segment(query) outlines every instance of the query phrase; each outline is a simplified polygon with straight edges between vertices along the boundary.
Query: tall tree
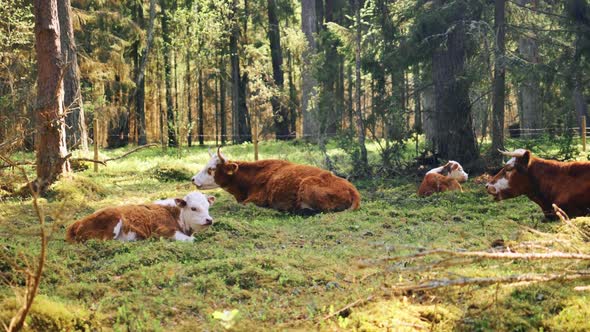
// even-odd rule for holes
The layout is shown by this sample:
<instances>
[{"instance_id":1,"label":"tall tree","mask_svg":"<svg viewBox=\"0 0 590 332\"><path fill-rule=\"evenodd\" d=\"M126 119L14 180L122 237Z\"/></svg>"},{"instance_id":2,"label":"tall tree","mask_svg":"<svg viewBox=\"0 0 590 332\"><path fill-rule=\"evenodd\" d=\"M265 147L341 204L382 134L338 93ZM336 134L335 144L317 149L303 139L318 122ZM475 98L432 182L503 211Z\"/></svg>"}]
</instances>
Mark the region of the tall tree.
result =
<instances>
[{"instance_id":1,"label":"tall tree","mask_svg":"<svg viewBox=\"0 0 590 332\"><path fill-rule=\"evenodd\" d=\"M221 145L225 145L227 137L227 128L226 101L226 97L225 80L226 72L225 56L222 52L220 59L220 63L219 66L220 70L219 77L219 92L220 96L219 109L220 127Z\"/></svg>"},{"instance_id":2,"label":"tall tree","mask_svg":"<svg viewBox=\"0 0 590 332\"><path fill-rule=\"evenodd\" d=\"M365 131L361 103L361 50L362 28L360 12L361 10L361 0L353 0L354 3L356 31L355 36L355 67L356 89L356 102L357 124L358 141L360 150L360 160L361 174L369 172L367 152L365 144Z\"/></svg>"},{"instance_id":3,"label":"tall tree","mask_svg":"<svg viewBox=\"0 0 590 332\"><path fill-rule=\"evenodd\" d=\"M60 37L63 60L66 66L64 77L64 102L66 114L66 130L69 143L71 145L79 143L82 151L88 151L88 136L86 123L80 86L80 77L77 54L71 15L71 7L70 0L58 0L58 12L60 28L61 32Z\"/></svg>"},{"instance_id":4,"label":"tall tree","mask_svg":"<svg viewBox=\"0 0 590 332\"><path fill-rule=\"evenodd\" d=\"M62 174L68 171L69 165L67 157L66 135L63 104L64 98L63 80L64 66L61 48L57 0L35 0L34 4L36 52L37 65L37 103L35 112L36 128L36 169L37 177L33 184L36 191L43 193Z\"/></svg>"},{"instance_id":5,"label":"tall tree","mask_svg":"<svg viewBox=\"0 0 590 332\"><path fill-rule=\"evenodd\" d=\"M278 91L271 98L275 129L275 135L278 140L286 140L290 138L289 129L289 124L288 120L289 116L289 112L288 108L284 106L281 97L284 85L284 76L282 67L283 61L280 39L279 21L278 21L276 0L267 0L267 7L269 27L268 32L268 36L271 52L271 57L273 72L273 79Z\"/></svg>"},{"instance_id":6,"label":"tall tree","mask_svg":"<svg viewBox=\"0 0 590 332\"><path fill-rule=\"evenodd\" d=\"M199 70L198 79L198 95L199 93L198 102L198 133L199 145L204 145L204 111L203 80L203 75L202 70Z\"/></svg>"},{"instance_id":7,"label":"tall tree","mask_svg":"<svg viewBox=\"0 0 590 332\"><path fill-rule=\"evenodd\" d=\"M230 37L230 53L232 73L232 123L233 139L234 143L240 143L252 140L250 126L248 111L246 103L246 87L248 79L246 74L243 76L240 75L240 69L238 43L240 35L240 26L238 20L238 0L233 0L232 10L233 14L232 27L232 31Z\"/></svg>"},{"instance_id":8,"label":"tall tree","mask_svg":"<svg viewBox=\"0 0 590 332\"><path fill-rule=\"evenodd\" d=\"M167 8L167 0L160 0L160 4L162 17L161 19L163 44L164 72L165 70L166 110L167 129L168 137L168 146L174 147L178 146L175 131L175 120L174 107L172 95L171 68L170 52L171 42L169 27L169 20L170 22L169 12Z\"/></svg>"},{"instance_id":9,"label":"tall tree","mask_svg":"<svg viewBox=\"0 0 590 332\"><path fill-rule=\"evenodd\" d=\"M307 47L302 56L303 61L302 68L302 95L301 100L303 124L303 136L308 139L317 138L319 131L317 111L316 100L316 88L317 82L313 74L312 67L312 60L316 52L316 46L315 35L317 31L316 0L302 0L301 18L302 30L305 35L307 43Z\"/></svg>"},{"instance_id":10,"label":"tall tree","mask_svg":"<svg viewBox=\"0 0 590 332\"><path fill-rule=\"evenodd\" d=\"M154 36L154 24L156 15L155 10L156 4L156 0L150 0L149 11L149 19L146 44L141 56L140 65L137 71L135 96L136 124L138 136L138 144L143 145L147 143L146 126L145 103L145 72ZM138 10L142 10L141 5L140 5Z\"/></svg>"},{"instance_id":11,"label":"tall tree","mask_svg":"<svg viewBox=\"0 0 590 332\"><path fill-rule=\"evenodd\" d=\"M432 52L432 73L434 85L435 117L436 134L434 138L436 149L442 158L457 160L462 163L469 164L478 159L479 155L472 126L471 104L469 97L470 82L465 72L465 64L467 56L467 48L468 36L465 30L465 15L468 10L465 3L461 3L458 7L454 7L449 22L450 28L448 28L443 42ZM437 6L441 6L440 1Z\"/></svg>"},{"instance_id":12,"label":"tall tree","mask_svg":"<svg viewBox=\"0 0 590 332\"><path fill-rule=\"evenodd\" d=\"M495 55L494 76L493 99L493 109L492 116L493 120L492 127L492 156L499 161L501 160L501 155L497 149L504 149L504 115L505 93L505 0L495 0L495 24L496 40Z\"/></svg>"},{"instance_id":13,"label":"tall tree","mask_svg":"<svg viewBox=\"0 0 590 332\"><path fill-rule=\"evenodd\" d=\"M540 83L538 78L534 76L535 70L527 70L524 78L519 86L519 93L521 109L520 127L524 136L529 137L538 137L542 132L534 129L542 128L542 105ZM535 66L540 63L539 54L539 50L536 38L533 31L528 31L527 33L520 36L518 42L518 50L522 59L527 62L527 69ZM519 0L520 6L526 6L529 2L535 7L538 0Z\"/></svg>"}]
</instances>

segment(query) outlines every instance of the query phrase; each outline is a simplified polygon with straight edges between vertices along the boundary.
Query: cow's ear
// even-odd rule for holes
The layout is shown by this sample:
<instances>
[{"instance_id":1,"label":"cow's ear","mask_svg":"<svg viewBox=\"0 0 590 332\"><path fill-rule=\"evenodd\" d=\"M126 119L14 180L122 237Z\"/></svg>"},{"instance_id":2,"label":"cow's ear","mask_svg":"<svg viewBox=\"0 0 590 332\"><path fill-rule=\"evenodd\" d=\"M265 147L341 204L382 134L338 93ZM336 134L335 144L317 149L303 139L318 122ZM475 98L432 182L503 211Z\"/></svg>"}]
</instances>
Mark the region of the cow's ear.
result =
<instances>
[{"instance_id":1,"label":"cow's ear","mask_svg":"<svg viewBox=\"0 0 590 332\"><path fill-rule=\"evenodd\" d=\"M237 172L239 167L238 164L234 163L228 163L226 167L227 173L228 175L232 175L236 173Z\"/></svg>"},{"instance_id":2,"label":"cow's ear","mask_svg":"<svg viewBox=\"0 0 590 332\"><path fill-rule=\"evenodd\" d=\"M179 198L175 198L175 202L178 207L183 208L187 205L187 202L184 200Z\"/></svg>"},{"instance_id":3,"label":"cow's ear","mask_svg":"<svg viewBox=\"0 0 590 332\"><path fill-rule=\"evenodd\" d=\"M441 174L446 176L451 172L451 168L453 166L449 163L447 163L443 168L441 171Z\"/></svg>"},{"instance_id":4,"label":"cow's ear","mask_svg":"<svg viewBox=\"0 0 590 332\"><path fill-rule=\"evenodd\" d=\"M209 205L213 205L213 202L214 204L216 198L213 196L209 196L208 195L207 200L209 203Z\"/></svg>"},{"instance_id":5,"label":"cow's ear","mask_svg":"<svg viewBox=\"0 0 590 332\"><path fill-rule=\"evenodd\" d=\"M526 168L527 168L529 163L531 154L530 151L526 150L522 156L517 158L516 157L516 162L520 165Z\"/></svg>"}]
</instances>

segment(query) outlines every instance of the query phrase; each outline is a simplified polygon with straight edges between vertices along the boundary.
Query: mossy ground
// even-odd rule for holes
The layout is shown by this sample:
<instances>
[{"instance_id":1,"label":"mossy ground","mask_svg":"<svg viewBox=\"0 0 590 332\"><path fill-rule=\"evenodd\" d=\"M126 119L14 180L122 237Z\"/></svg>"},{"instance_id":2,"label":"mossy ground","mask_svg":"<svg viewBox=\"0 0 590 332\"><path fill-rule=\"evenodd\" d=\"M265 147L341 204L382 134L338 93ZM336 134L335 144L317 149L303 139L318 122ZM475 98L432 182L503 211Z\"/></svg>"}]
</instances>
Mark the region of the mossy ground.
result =
<instances>
[{"instance_id":1,"label":"mossy ground","mask_svg":"<svg viewBox=\"0 0 590 332\"><path fill-rule=\"evenodd\" d=\"M563 231L561 224L544 222L538 207L525 198L494 203L485 193L481 184L468 182L463 193L445 193L421 199L415 193L420 179L412 177L355 181L364 199L361 210L304 217L236 203L233 197L221 190L209 191L218 198L210 212L216 221L214 225L198 234L194 243L181 243L157 239L128 243L110 241L70 245L64 241L64 229L71 222L102 207L113 205L149 202L166 197L179 197L194 189L186 179L187 174L196 173L208 159L207 149L196 147L184 152L180 160L172 149L165 153L158 148L142 151L104 167L96 174L90 169L58 182L41 202L50 224L57 223L50 242L46 269L40 291L41 297L29 323L32 330L41 326L57 326L65 330L91 328L122 331L221 330L230 325L237 330L397 330L473 331L590 330L588 293L572 290L582 282L531 284L481 287L475 286L445 288L434 291L406 293L397 292L392 286L401 282L416 282L430 278L465 276L497 276L533 272L549 272L567 266L560 262L477 261L439 270L421 270L416 262L378 263L373 259L411 253L420 248L487 250L494 240L501 239L509 246L538 239L539 235L525 230L523 226L550 233ZM38 252L35 215L29 200L7 199L0 202L0 249L16 255L19 251L31 256ZM302 163L319 165L321 156L315 148L298 143L263 143L260 158L280 158ZM252 145L225 147L224 152L230 158L252 160ZM13 286L23 285L22 276L14 273L6 263L0 262L0 274ZM0 303L7 304L0 312L0 319L6 319L8 305L14 296L13 288L0 284ZM322 318L348 304L368 297L372 299L326 321ZM348 164L345 152L333 147L329 152L346 173ZM238 315L225 321L212 315L238 309ZM14 182L18 175L9 171L2 176ZM118 156L122 151L103 151L105 156ZM583 268L584 264L567 262L569 268ZM48 321L40 325L39 316Z\"/></svg>"}]
</instances>

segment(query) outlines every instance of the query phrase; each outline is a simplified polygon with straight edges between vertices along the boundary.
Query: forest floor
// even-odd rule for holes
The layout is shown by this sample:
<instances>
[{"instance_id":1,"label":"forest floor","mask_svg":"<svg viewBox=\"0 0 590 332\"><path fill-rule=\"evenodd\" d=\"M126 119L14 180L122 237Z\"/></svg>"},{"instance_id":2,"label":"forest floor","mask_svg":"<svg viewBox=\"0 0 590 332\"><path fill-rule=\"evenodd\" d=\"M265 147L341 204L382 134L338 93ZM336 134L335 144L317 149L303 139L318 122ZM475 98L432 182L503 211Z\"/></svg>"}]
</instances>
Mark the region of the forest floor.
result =
<instances>
[{"instance_id":1,"label":"forest floor","mask_svg":"<svg viewBox=\"0 0 590 332\"><path fill-rule=\"evenodd\" d=\"M539 208L525 197L496 203L485 192L483 186L470 179L462 192L444 193L421 199L416 194L420 179L414 176L354 181L363 198L361 210L302 217L239 203L223 190L207 191L218 198L210 211L216 223L197 235L194 244L155 239L128 243L112 241L71 244L64 241L64 227L81 217L105 206L150 202L166 197L181 197L193 189L190 179L208 159L207 149L195 147L179 158L175 150L146 149L103 167L96 174L90 168L58 182L41 202L49 224L57 225L50 241L46 268L36 303L28 321L29 328L42 331L92 328L122 331L170 331L223 330L228 327L243 331L274 330L392 330L471 331L590 330L590 293L573 289L587 284L582 281L455 286L423 291L400 291L399 286L434 279L468 277L497 277L513 275L587 269L588 262L557 260L530 261L477 259L449 259L435 255L421 259L379 260L431 249L486 251L499 240L517 252L542 251L546 248L590 253L589 244L577 239L561 222L544 222ZM20 253L32 258L39 250L35 214L30 200L0 199L0 249L15 257ZM318 165L323 158L316 149L301 143L263 143L260 158L280 158L302 163ZM15 305L14 286L23 284L23 276L13 273L7 262L0 262L0 316L0 321L7 322ZM231 159L252 160L252 145L227 146L223 152ZM329 151L337 165L349 165L345 152L331 145ZM13 184L19 184L17 172L6 170L0 178ZM101 158L123 155L125 149L102 151ZM590 219L581 218L574 221L580 225L590 225ZM372 146L374 162L379 157ZM19 158L33 158L23 153Z\"/></svg>"}]
</instances>

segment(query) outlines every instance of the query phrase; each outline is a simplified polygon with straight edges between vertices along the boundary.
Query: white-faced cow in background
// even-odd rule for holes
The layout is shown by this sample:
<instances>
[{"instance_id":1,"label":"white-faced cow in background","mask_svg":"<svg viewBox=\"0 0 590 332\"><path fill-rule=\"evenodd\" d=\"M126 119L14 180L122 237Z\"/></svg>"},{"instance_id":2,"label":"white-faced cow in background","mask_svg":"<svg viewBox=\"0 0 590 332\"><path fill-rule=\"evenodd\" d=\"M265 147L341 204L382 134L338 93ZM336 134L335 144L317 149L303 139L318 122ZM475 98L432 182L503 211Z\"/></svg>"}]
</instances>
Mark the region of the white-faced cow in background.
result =
<instances>
[{"instance_id":1,"label":"white-faced cow in background","mask_svg":"<svg viewBox=\"0 0 590 332\"><path fill-rule=\"evenodd\" d=\"M205 167L191 180L200 189L210 189L221 187L235 197L237 201L244 204L253 203L258 206L272 208L278 210L304 214L342 211L348 209L358 209L360 205L360 195L356 188L350 182L327 171L313 166L296 164L282 160L264 160L252 162L226 160L219 148L216 155L210 153L211 158Z\"/></svg>"},{"instance_id":2,"label":"white-faced cow in background","mask_svg":"<svg viewBox=\"0 0 590 332\"><path fill-rule=\"evenodd\" d=\"M462 191L461 183L467 181L468 175L457 161L449 161L447 164L433 169L427 172L419 188L418 193L419 196L428 196L438 192L457 190Z\"/></svg>"},{"instance_id":3,"label":"white-faced cow in background","mask_svg":"<svg viewBox=\"0 0 590 332\"><path fill-rule=\"evenodd\" d=\"M130 241L155 237L163 237L181 241L193 241L192 232L212 224L213 220L209 214L209 206L214 203L215 198L198 192L191 192L182 199L178 198L158 201L152 204L126 205L115 207L108 207L97 211L90 215L83 218L69 226L66 231L66 239L71 242L83 242L90 239L107 240L111 239L123 241Z\"/></svg>"},{"instance_id":4,"label":"white-faced cow in background","mask_svg":"<svg viewBox=\"0 0 590 332\"><path fill-rule=\"evenodd\" d=\"M511 158L499 173L494 176L490 182L486 184L487 191L497 201L524 195L539 205L547 218L554 219L555 214L551 204L555 204L570 216L582 216L590 213L590 162L562 162L542 159L534 156L528 150L518 149L512 152L499 151L503 154Z\"/></svg>"}]
</instances>

